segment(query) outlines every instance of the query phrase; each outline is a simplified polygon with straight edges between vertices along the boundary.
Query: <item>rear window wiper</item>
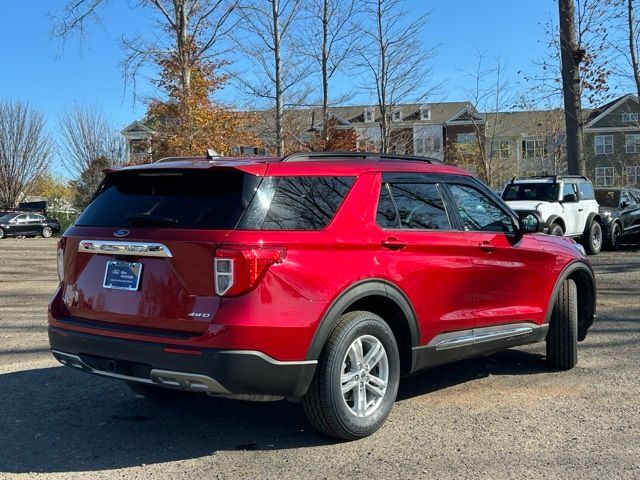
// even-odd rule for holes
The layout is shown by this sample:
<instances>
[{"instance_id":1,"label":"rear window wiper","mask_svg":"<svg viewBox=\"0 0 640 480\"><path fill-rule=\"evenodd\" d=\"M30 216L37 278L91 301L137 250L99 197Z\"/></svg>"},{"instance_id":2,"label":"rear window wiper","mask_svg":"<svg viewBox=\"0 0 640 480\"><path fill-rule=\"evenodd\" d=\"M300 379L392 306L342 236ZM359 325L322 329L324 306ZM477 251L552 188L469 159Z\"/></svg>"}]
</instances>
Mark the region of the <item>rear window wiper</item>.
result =
<instances>
[{"instance_id":1,"label":"rear window wiper","mask_svg":"<svg viewBox=\"0 0 640 480\"><path fill-rule=\"evenodd\" d=\"M173 225L179 222L178 220L168 217L157 216L148 214L130 214L125 217L130 225Z\"/></svg>"}]
</instances>

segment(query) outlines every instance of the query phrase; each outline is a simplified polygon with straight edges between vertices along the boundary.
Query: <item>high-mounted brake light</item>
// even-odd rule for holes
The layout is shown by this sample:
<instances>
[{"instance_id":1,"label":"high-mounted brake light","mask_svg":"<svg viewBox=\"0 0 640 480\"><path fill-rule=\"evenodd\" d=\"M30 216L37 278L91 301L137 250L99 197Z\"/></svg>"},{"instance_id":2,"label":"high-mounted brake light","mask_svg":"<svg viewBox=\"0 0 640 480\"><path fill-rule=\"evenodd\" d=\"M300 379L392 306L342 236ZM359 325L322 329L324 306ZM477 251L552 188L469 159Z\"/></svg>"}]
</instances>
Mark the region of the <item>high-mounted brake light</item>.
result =
<instances>
[{"instance_id":1,"label":"high-mounted brake light","mask_svg":"<svg viewBox=\"0 0 640 480\"><path fill-rule=\"evenodd\" d=\"M60 239L57 244L57 270L58 276L60 281L63 281L64 277L64 239Z\"/></svg>"},{"instance_id":2,"label":"high-mounted brake light","mask_svg":"<svg viewBox=\"0 0 640 480\"><path fill-rule=\"evenodd\" d=\"M214 262L214 275L215 291L217 295L235 296L247 292L256 287L270 266L282 260L284 253L284 249L261 248L237 248L223 247L216 251Z\"/></svg>"}]
</instances>

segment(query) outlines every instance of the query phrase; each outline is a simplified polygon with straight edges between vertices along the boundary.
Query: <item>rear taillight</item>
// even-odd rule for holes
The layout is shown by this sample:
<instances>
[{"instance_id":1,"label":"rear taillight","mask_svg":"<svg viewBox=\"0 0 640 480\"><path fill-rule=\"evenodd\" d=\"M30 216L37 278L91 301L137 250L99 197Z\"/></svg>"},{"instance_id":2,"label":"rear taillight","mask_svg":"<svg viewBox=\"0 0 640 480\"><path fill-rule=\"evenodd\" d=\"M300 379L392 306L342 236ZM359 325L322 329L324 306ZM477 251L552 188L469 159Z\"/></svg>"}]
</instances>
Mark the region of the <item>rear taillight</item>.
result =
<instances>
[{"instance_id":1,"label":"rear taillight","mask_svg":"<svg viewBox=\"0 0 640 480\"><path fill-rule=\"evenodd\" d=\"M236 296L247 292L256 287L270 266L282 260L284 253L284 249L259 248L237 248L223 247L216 251L214 263L215 294L222 296Z\"/></svg>"},{"instance_id":2,"label":"rear taillight","mask_svg":"<svg viewBox=\"0 0 640 480\"><path fill-rule=\"evenodd\" d=\"M57 270L58 276L60 281L63 281L64 277L64 239L59 239L57 246Z\"/></svg>"}]
</instances>

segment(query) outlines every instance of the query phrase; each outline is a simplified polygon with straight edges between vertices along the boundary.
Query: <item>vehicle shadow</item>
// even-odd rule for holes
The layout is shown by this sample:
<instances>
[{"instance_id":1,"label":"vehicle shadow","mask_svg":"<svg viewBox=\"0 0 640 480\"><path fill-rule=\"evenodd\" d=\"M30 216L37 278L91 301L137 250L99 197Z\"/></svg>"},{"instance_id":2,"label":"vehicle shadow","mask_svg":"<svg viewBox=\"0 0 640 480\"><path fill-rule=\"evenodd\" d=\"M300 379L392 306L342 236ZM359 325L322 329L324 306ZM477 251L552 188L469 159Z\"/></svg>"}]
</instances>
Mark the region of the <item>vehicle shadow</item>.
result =
<instances>
[{"instance_id":1,"label":"vehicle shadow","mask_svg":"<svg viewBox=\"0 0 640 480\"><path fill-rule=\"evenodd\" d=\"M163 403L152 402L135 395L121 382L88 375L62 366L0 375L0 404L3 410L0 420L1 441L0 472L54 472L104 470L201 457L222 450L277 450L332 444L338 441L318 434L307 422L300 405L285 402L251 403L190 394L179 395L175 400ZM489 375L533 374L546 371L541 355L513 350L492 356L440 367L402 380L398 400L432 392Z\"/></svg>"},{"instance_id":2,"label":"vehicle shadow","mask_svg":"<svg viewBox=\"0 0 640 480\"><path fill-rule=\"evenodd\" d=\"M545 356L538 352L540 345L526 347L528 350L511 349L488 356L473 358L437 367L403 379L399 389L397 400L402 400L430 393L456 385L491 376L504 375L530 375L551 372L545 361ZM529 351L534 347L536 351Z\"/></svg>"}]
</instances>

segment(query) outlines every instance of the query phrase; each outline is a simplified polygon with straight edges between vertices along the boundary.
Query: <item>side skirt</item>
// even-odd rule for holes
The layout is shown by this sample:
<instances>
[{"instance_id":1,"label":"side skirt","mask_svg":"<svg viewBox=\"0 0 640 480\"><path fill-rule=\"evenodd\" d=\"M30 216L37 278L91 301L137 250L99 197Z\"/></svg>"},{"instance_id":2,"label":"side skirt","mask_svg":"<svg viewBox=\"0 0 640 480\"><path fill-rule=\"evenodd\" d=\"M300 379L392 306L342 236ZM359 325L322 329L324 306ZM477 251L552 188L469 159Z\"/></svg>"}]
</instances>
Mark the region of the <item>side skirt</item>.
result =
<instances>
[{"instance_id":1,"label":"side skirt","mask_svg":"<svg viewBox=\"0 0 640 480\"><path fill-rule=\"evenodd\" d=\"M448 363L473 357L486 355L512 347L538 342L545 339L548 330L549 324L538 325L533 323L519 323L500 325L447 333L436 336L426 345L412 348L412 374L425 369Z\"/></svg>"}]
</instances>

